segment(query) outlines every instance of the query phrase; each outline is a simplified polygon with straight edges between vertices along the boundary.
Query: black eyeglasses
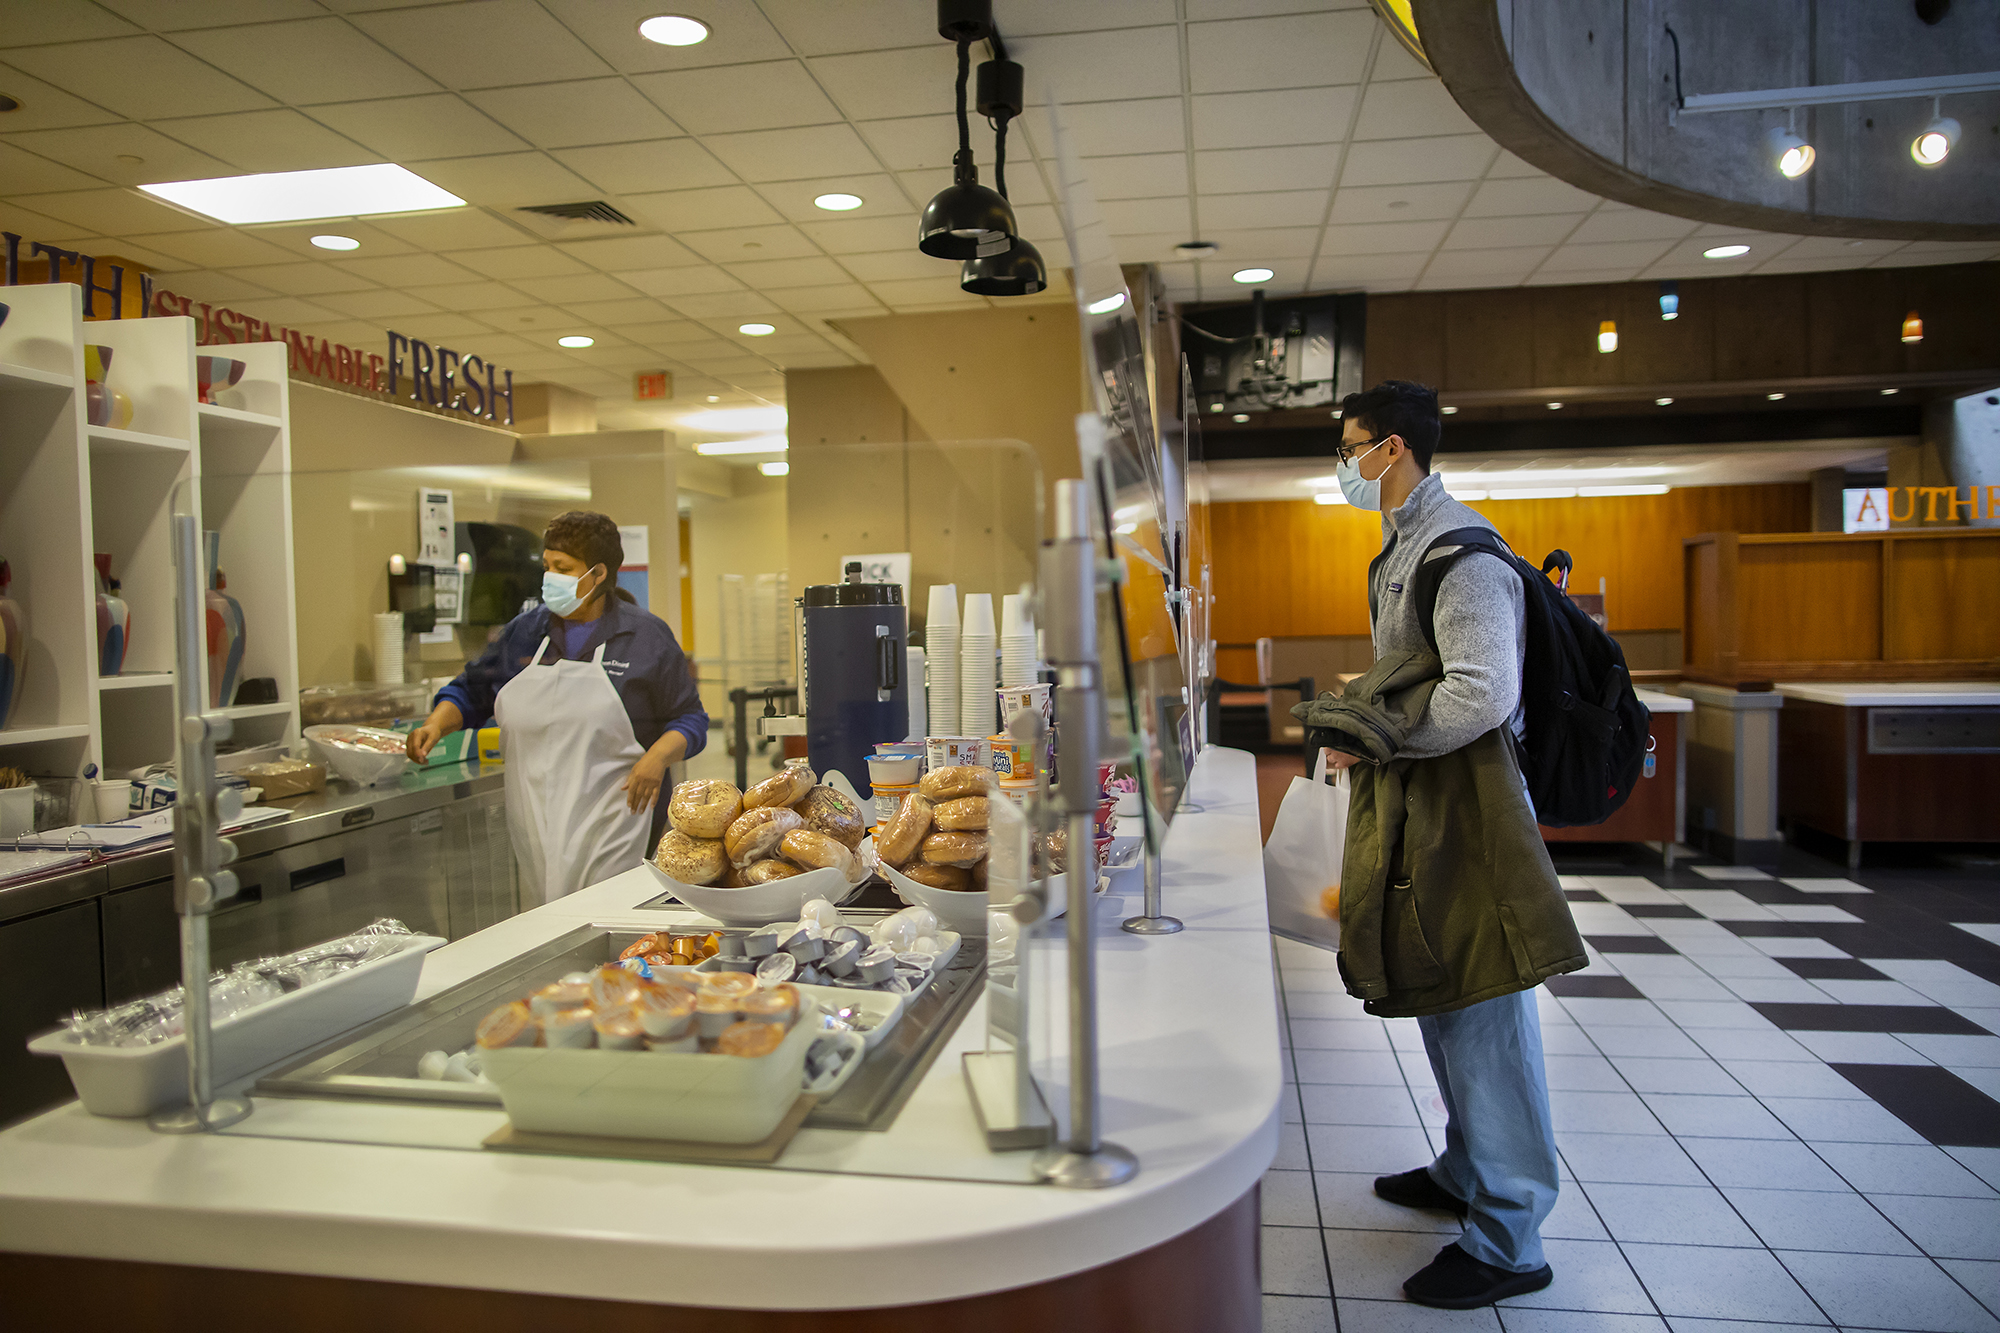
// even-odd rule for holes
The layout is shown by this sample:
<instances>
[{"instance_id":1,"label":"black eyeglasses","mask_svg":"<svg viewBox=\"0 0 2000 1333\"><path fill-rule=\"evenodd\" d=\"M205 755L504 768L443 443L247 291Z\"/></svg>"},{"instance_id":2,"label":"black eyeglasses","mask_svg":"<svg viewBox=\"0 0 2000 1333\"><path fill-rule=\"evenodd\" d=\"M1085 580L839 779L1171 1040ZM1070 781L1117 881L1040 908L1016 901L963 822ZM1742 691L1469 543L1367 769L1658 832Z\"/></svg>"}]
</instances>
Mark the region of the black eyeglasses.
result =
<instances>
[{"instance_id":1,"label":"black eyeglasses","mask_svg":"<svg viewBox=\"0 0 2000 1333\"><path fill-rule=\"evenodd\" d=\"M1391 434L1369 440L1350 446L1343 442L1337 442L1335 446L1336 458L1339 463L1352 463L1360 453L1364 453L1396 436L1393 432Z\"/></svg>"}]
</instances>

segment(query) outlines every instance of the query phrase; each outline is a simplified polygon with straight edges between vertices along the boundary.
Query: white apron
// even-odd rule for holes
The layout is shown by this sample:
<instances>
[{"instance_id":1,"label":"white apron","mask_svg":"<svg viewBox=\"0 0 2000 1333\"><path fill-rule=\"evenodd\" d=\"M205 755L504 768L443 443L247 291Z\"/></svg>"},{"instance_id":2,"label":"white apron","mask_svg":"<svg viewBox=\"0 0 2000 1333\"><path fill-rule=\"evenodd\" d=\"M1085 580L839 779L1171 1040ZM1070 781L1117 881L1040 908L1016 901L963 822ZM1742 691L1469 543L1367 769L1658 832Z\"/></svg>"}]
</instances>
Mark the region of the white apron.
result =
<instances>
[{"instance_id":1,"label":"white apron","mask_svg":"<svg viewBox=\"0 0 2000 1333\"><path fill-rule=\"evenodd\" d=\"M505 809L525 902L545 904L639 865L644 859L652 812L628 813L626 793L619 787L643 753L619 694L603 668L604 645L589 662L560 660L545 665L540 661L550 642L545 636L531 663L498 691L494 709L506 746Z\"/></svg>"}]
</instances>

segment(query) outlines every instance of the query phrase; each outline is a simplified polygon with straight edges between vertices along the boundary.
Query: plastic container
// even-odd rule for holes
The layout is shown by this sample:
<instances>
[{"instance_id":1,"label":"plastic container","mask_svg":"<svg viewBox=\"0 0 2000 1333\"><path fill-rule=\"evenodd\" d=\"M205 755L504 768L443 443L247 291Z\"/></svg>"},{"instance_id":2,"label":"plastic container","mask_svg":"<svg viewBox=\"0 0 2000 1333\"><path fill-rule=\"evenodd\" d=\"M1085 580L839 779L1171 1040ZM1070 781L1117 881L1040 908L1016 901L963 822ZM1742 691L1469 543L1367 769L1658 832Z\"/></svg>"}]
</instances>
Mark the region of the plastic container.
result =
<instances>
[{"instance_id":1,"label":"plastic container","mask_svg":"<svg viewBox=\"0 0 2000 1333\"><path fill-rule=\"evenodd\" d=\"M400 749L394 753L352 743L365 738L383 744L393 741L399 748L404 740L399 733L380 729L342 725L308 726L304 732L317 757L341 777L364 787L389 784L397 780L410 762Z\"/></svg>"},{"instance_id":2,"label":"plastic container","mask_svg":"<svg viewBox=\"0 0 2000 1333\"><path fill-rule=\"evenodd\" d=\"M742 1144L768 1138L800 1095L806 1054L818 1025L799 1021L771 1053L756 1057L696 1053L607 1051L514 1047L483 1052L482 1069L498 1088L512 1125L526 1132Z\"/></svg>"},{"instance_id":3,"label":"plastic container","mask_svg":"<svg viewBox=\"0 0 2000 1333\"><path fill-rule=\"evenodd\" d=\"M427 952L447 942L435 936L415 936L400 952L365 963L216 1024L212 1030L212 1081L216 1090L411 1003ZM61 1057L83 1106L94 1115L136 1118L188 1099L185 1039L178 1037L149 1046L119 1047L78 1044L64 1030L37 1037L27 1044L32 1053Z\"/></svg>"},{"instance_id":4,"label":"plastic container","mask_svg":"<svg viewBox=\"0 0 2000 1333\"><path fill-rule=\"evenodd\" d=\"M340 684L309 687L300 691L300 716L302 726L337 723L364 725L385 725L398 720L420 721L428 715L430 692L424 684L387 684L368 682L351 682Z\"/></svg>"}]
</instances>

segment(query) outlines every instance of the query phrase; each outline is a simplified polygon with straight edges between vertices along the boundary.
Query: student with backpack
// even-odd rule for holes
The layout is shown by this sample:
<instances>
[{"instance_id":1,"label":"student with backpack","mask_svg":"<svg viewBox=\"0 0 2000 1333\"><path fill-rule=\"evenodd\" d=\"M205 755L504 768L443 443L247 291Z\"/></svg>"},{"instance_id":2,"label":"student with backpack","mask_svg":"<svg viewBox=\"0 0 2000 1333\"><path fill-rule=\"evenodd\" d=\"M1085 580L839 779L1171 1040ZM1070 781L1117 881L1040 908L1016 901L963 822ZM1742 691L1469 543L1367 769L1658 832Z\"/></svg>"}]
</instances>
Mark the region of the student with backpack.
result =
<instances>
[{"instance_id":1,"label":"student with backpack","mask_svg":"<svg viewBox=\"0 0 2000 1333\"><path fill-rule=\"evenodd\" d=\"M1446 1150L1431 1164L1375 1180L1376 1193L1396 1204L1451 1212L1465 1220L1464 1233L1403 1285L1410 1300L1441 1308L1470 1309L1547 1287L1553 1279L1538 1233L1560 1189L1534 988L1546 977L1586 967L1588 959L1537 827L1530 791L1561 808L1562 822L1595 822L1622 800L1632 748L1630 686L1614 643L1587 641L1570 616L1595 629L1531 567L1515 559L1483 516L1450 498L1429 465L1441 433L1436 393L1423 385L1391 380L1344 400L1337 471L1349 504L1382 512L1383 548L1367 572L1375 664L1339 696L1325 695L1294 710L1337 768L1354 778L1342 873L1340 974L1370 1014L1416 1017L1447 1113ZM1643 747L1645 711L1632 701Z\"/></svg>"}]
</instances>

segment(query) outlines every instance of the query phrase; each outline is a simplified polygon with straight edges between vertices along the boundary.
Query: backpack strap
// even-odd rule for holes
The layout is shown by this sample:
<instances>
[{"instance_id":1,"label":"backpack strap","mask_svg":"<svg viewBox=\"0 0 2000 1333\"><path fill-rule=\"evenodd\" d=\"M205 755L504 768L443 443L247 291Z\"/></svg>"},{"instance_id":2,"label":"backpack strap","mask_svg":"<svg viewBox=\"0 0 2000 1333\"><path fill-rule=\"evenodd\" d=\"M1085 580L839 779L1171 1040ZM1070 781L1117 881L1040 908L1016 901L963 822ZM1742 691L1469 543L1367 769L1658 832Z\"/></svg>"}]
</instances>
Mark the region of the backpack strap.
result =
<instances>
[{"instance_id":1,"label":"backpack strap","mask_svg":"<svg viewBox=\"0 0 2000 1333\"><path fill-rule=\"evenodd\" d=\"M1444 576L1457 561L1467 555L1483 551L1511 561L1512 552L1494 529L1486 527L1466 527L1447 531L1430 541L1419 564L1415 584L1419 621L1427 642L1434 653L1438 650L1434 624L1434 613ZM1442 548L1458 548L1439 554Z\"/></svg>"}]
</instances>

